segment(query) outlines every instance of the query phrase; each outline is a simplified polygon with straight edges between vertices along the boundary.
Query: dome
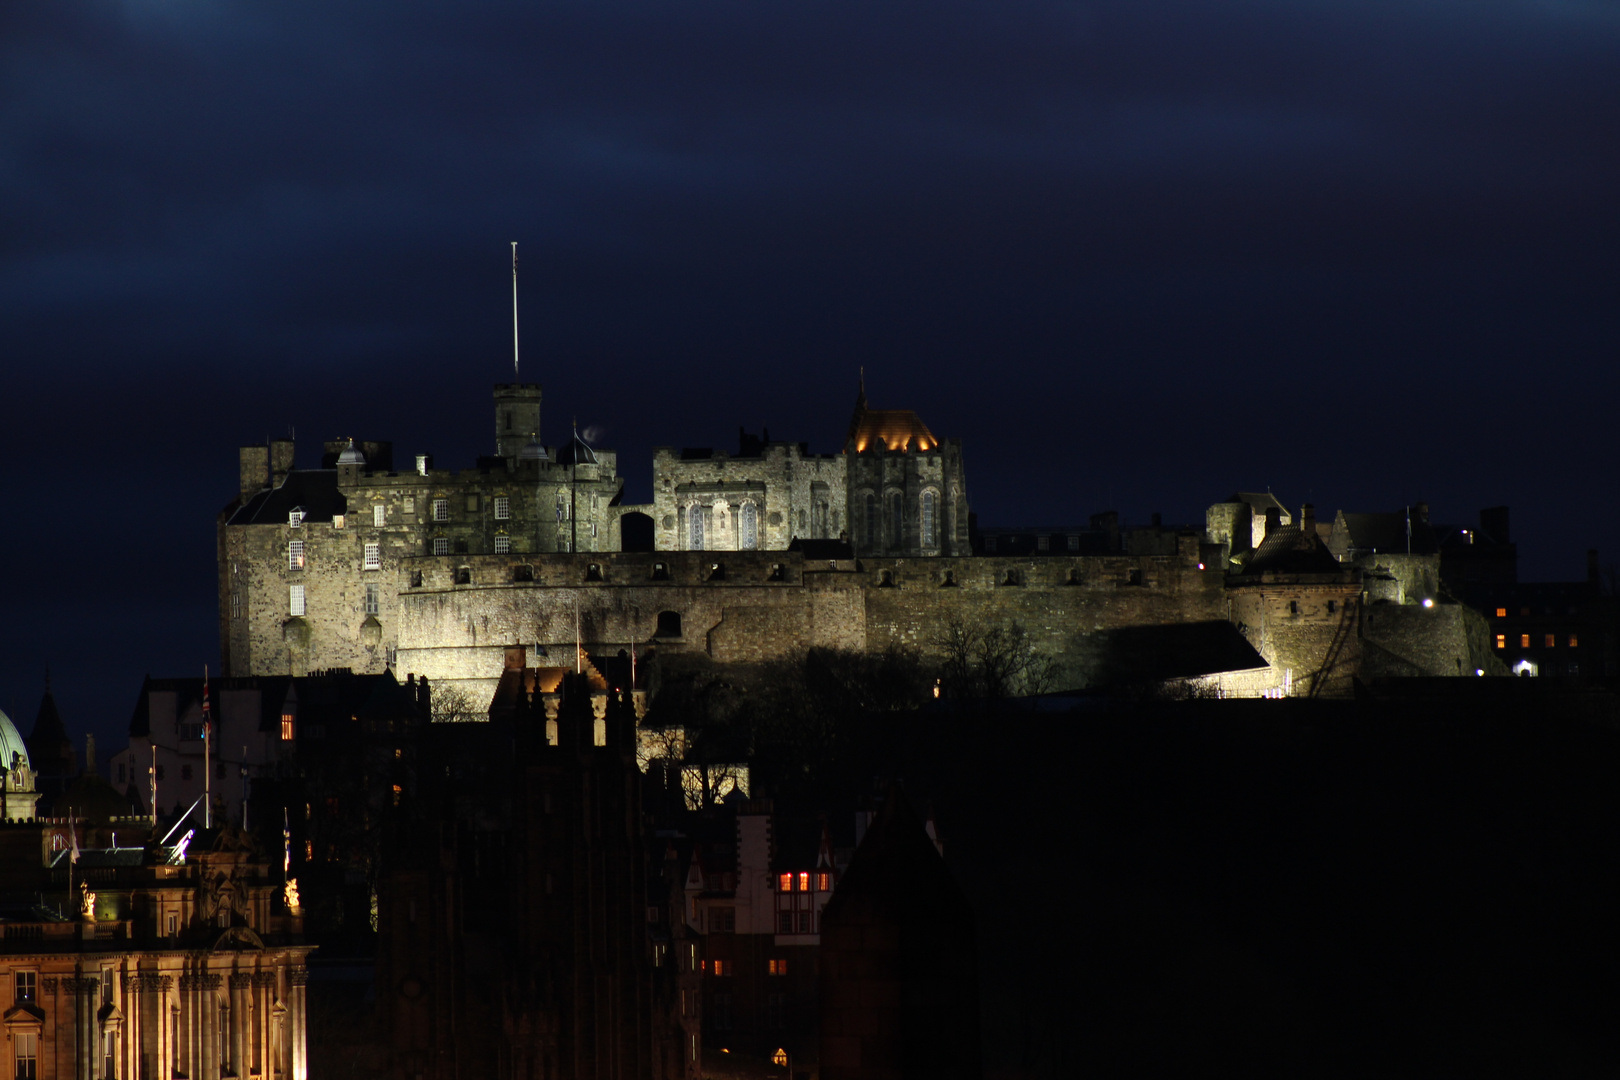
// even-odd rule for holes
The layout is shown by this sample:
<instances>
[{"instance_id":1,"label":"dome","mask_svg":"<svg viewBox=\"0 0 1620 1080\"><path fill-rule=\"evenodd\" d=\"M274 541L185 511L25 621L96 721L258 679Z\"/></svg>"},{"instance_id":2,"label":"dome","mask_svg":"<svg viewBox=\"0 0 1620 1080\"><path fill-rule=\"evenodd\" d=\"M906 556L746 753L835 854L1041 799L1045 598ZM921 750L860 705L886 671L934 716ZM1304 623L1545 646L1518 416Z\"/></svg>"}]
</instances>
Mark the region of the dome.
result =
<instances>
[{"instance_id":1,"label":"dome","mask_svg":"<svg viewBox=\"0 0 1620 1080\"><path fill-rule=\"evenodd\" d=\"M352 438L348 442L346 447L340 454L337 460L337 465L364 465L366 461L364 454L357 448Z\"/></svg>"},{"instance_id":2,"label":"dome","mask_svg":"<svg viewBox=\"0 0 1620 1080\"><path fill-rule=\"evenodd\" d=\"M526 460L543 461L548 459L544 448L532 434L531 438L519 453L519 460Z\"/></svg>"},{"instance_id":3,"label":"dome","mask_svg":"<svg viewBox=\"0 0 1620 1080\"><path fill-rule=\"evenodd\" d=\"M0 710L0 768L11 768L14 754L21 754L21 764L27 768L32 768L25 742L18 730L7 714Z\"/></svg>"}]
</instances>

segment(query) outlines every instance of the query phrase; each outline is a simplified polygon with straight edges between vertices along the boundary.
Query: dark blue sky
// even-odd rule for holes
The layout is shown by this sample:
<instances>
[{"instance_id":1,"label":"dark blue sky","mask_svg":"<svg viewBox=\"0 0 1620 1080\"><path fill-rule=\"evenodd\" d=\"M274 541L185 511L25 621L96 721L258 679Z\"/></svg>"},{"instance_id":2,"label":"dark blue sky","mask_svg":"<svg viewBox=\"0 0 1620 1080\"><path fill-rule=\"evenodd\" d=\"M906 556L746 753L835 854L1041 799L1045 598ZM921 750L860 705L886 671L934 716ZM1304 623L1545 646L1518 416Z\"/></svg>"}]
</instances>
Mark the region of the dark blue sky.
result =
<instances>
[{"instance_id":1,"label":"dark blue sky","mask_svg":"<svg viewBox=\"0 0 1620 1080\"><path fill-rule=\"evenodd\" d=\"M27 730L50 662L70 728L118 745L143 673L186 674L215 661L213 521L233 493L236 445L296 427L309 465L319 439L352 433L462 464L490 446L489 385L510 373L508 241L521 242L524 374L546 384L548 442L575 416L620 453L632 501L647 496L651 445L730 445L740 423L836 450L863 364L874 406L916 408L937 434L964 439L972 504L986 523L1070 522L1106 508L1188 522L1231 490L1272 487L1286 502L1369 511L1426 498L1440 520L1471 520L1481 506L1511 503L1527 577L1578 578L1588 546L1619 556L1612 416L1620 384L1620 6L1607 2L845 3L393 3L9 0L0 10L0 441L10 581L0 593L0 705Z\"/></svg>"}]
</instances>

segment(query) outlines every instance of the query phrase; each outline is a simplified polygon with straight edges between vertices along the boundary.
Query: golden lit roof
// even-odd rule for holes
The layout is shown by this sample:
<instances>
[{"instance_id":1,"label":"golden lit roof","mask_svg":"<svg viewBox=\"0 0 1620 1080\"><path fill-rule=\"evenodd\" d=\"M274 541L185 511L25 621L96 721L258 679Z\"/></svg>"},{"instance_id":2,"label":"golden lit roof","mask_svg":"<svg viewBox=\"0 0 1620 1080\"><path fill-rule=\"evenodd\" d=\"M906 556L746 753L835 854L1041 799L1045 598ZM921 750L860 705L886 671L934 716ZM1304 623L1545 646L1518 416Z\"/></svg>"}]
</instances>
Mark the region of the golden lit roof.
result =
<instances>
[{"instance_id":1,"label":"golden lit roof","mask_svg":"<svg viewBox=\"0 0 1620 1080\"><path fill-rule=\"evenodd\" d=\"M929 451L938 447L939 441L913 410L875 410L862 408L858 413L851 431L850 440L856 452L863 452L870 447L897 450Z\"/></svg>"}]
</instances>

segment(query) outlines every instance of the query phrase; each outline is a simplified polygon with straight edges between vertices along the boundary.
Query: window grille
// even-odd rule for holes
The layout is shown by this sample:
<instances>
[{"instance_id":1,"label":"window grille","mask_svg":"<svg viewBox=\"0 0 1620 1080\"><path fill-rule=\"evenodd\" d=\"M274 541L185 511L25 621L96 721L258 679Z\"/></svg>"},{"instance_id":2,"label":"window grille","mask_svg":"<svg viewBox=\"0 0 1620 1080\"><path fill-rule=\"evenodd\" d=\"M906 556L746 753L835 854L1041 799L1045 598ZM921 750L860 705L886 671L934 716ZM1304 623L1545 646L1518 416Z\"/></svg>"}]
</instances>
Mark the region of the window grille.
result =
<instances>
[{"instance_id":1,"label":"window grille","mask_svg":"<svg viewBox=\"0 0 1620 1080\"><path fill-rule=\"evenodd\" d=\"M509 535L499 534L494 537L494 552L497 554L505 554L510 553L511 547L511 540Z\"/></svg>"},{"instance_id":2,"label":"window grille","mask_svg":"<svg viewBox=\"0 0 1620 1080\"><path fill-rule=\"evenodd\" d=\"M510 509L510 500L509 496L499 495L494 497L494 516L496 520L509 520L511 516Z\"/></svg>"},{"instance_id":3,"label":"window grille","mask_svg":"<svg viewBox=\"0 0 1620 1080\"><path fill-rule=\"evenodd\" d=\"M373 525L380 528L386 524L386 507L382 504L374 504L373 509Z\"/></svg>"},{"instance_id":4,"label":"window grille","mask_svg":"<svg viewBox=\"0 0 1620 1080\"><path fill-rule=\"evenodd\" d=\"M445 498L433 499L432 510L432 520L441 522L449 520L449 500Z\"/></svg>"},{"instance_id":5,"label":"window grille","mask_svg":"<svg viewBox=\"0 0 1620 1080\"><path fill-rule=\"evenodd\" d=\"M299 617L306 615L305 587L300 584L290 586L289 606L290 616Z\"/></svg>"},{"instance_id":6,"label":"window grille","mask_svg":"<svg viewBox=\"0 0 1620 1080\"><path fill-rule=\"evenodd\" d=\"M380 587L375 583L367 583L365 587L364 614L371 616L377 615L380 610Z\"/></svg>"},{"instance_id":7,"label":"window grille","mask_svg":"<svg viewBox=\"0 0 1620 1080\"><path fill-rule=\"evenodd\" d=\"M690 550L704 550L703 507L695 504L688 509L689 542L688 546Z\"/></svg>"},{"instance_id":8,"label":"window grille","mask_svg":"<svg viewBox=\"0 0 1620 1080\"><path fill-rule=\"evenodd\" d=\"M924 547L931 547L935 545L936 493L930 490L923 492L921 500L921 521L922 543Z\"/></svg>"},{"instance_id":9,"label":"window grille","mask_svg":"<svg viewBox=\"0 0 1620 1080\"><path fill-rule=\"evenodd\" d=\"M305 540L294 540L289 542L288 549L288 569L295 571L305 569Z\"/></svg>"},{"instance_id":10,"label":"window grille","mask_svg":"<svg viewBox=\"0 0 1620 1080\"><path fill-rule=\"evenodd\" d=\"M449 542L448 538L442 537L437 537L432 540L432 555L446 555L450 553Z\"/></svg>"},{"instance_id":11,"label":"window grille","mask_svg":"<svg viewBox=\"0 0 1620 1080\"><path fill-rule=\"evenodd\" d=\"M381 565L380 552L380 543L374 542L369 542L364 545L364 559L363 566L365 570L379 570Z\"/></svg>"}]
</instances>

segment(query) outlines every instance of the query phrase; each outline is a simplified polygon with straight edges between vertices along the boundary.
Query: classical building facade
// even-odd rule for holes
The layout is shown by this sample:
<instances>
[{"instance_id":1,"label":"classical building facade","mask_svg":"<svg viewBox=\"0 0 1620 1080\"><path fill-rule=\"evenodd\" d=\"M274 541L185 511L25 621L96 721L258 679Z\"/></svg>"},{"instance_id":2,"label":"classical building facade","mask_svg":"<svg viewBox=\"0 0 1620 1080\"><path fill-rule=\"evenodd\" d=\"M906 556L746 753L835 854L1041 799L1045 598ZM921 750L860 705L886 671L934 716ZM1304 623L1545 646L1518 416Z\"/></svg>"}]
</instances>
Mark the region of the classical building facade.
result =
<instances>
[{"instance_id":1,"label":"classical building facade","mask_svg":"<svg viewBox=\"0 0 1620 1080\"><path fill-rule=\"evenodd\" d=\"M277 874L231 830L190 835L180 846L141 845L134 829L122 830L137 846L81 846L76 860L57 840L68 829L92 839L83 823L54 819L32 826L6 829L0 913L0 983L9 1004L2 1016L6 1074L25 1080L129 1080L177 1076L205 1079L256 1076L306 1080L305 957L299 915Z\"/></svg>"}]
</instances>

